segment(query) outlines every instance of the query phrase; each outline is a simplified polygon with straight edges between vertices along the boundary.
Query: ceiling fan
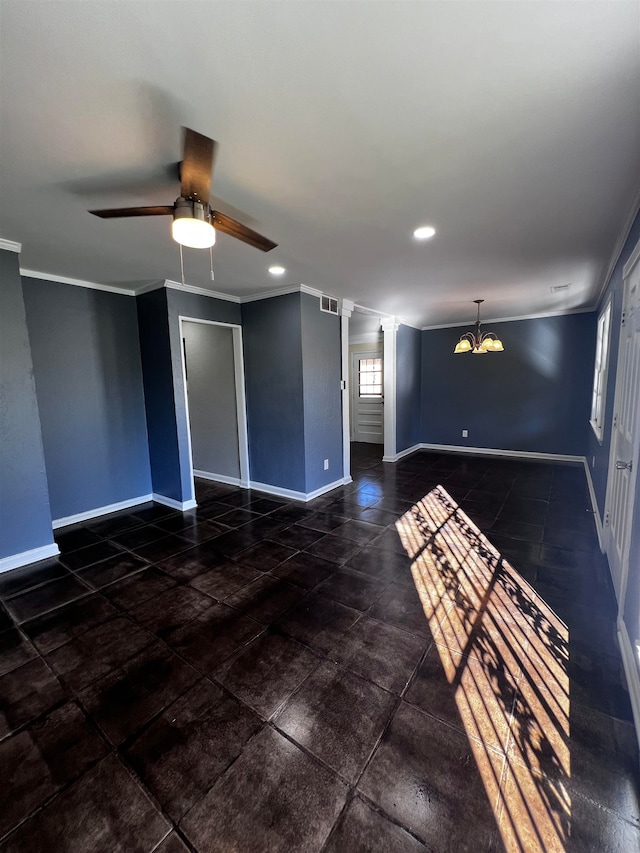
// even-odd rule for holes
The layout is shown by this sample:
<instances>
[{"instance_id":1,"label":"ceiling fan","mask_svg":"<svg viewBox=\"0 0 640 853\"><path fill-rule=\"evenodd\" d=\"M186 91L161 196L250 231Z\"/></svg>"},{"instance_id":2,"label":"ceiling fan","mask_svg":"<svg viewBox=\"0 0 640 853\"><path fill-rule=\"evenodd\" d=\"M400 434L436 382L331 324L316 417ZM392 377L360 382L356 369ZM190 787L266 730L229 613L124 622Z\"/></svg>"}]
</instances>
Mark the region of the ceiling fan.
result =
<instances>
[{"instance_id":1,"label":"ceiling fan","mask_svg":"<svg viewBox=\"0 0 640 853\"><path fill-rule=\"evenodd\" d=\"M184 128L183 156L179 168L181 189L179 198L172 205L122 208L88 211L99 218L112 218L173 215L172 236L180 245L194 248L209 248L215 244L216 229L265 252L275 249L277 244L230 217L211 208L209 201L215 148L215 141L188 128Z\"/></svg>"}]
</instances>

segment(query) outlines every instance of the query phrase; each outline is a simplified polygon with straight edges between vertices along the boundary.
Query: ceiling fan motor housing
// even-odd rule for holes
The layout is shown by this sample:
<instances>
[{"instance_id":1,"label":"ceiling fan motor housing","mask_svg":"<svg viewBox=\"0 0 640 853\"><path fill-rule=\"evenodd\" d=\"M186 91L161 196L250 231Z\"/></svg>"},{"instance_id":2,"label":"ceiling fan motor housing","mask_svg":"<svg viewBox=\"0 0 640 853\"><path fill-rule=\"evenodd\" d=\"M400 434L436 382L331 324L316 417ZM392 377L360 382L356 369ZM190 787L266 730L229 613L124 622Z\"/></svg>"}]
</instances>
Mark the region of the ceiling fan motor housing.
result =
<instances>
[{"instance_id":1,"label":"ceiling fan motor housing","mask_svg":"<svg viewBox=\"0 0 640 853\"><path fill-rule=\"evenodd\" d=\"M210 205L182 197L180 197L175 201L174 212L174 220L184 218L193 219L197 219L210 224Z\"/></svg>"}]
</instances>

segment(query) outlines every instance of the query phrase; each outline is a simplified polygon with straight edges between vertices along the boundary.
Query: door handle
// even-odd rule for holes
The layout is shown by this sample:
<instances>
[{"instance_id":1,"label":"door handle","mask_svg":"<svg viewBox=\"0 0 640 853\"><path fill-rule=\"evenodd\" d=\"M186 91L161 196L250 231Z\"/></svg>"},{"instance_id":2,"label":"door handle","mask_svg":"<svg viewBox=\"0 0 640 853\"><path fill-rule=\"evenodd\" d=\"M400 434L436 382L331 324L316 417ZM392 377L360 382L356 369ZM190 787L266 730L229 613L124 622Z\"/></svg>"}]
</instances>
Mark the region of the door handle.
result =
<instances>
[{"instance_id":1,"label":"door handle","mask_svg":"<svg viewBox=\"0 0 640 853\"><path fill-rule=\"evenodd\" d=\"M618 470L628 470L630 473L632 470L632 460L628 462L625 462L621 460L617 460L614 467Z\"/></svg>"}]
</instances>

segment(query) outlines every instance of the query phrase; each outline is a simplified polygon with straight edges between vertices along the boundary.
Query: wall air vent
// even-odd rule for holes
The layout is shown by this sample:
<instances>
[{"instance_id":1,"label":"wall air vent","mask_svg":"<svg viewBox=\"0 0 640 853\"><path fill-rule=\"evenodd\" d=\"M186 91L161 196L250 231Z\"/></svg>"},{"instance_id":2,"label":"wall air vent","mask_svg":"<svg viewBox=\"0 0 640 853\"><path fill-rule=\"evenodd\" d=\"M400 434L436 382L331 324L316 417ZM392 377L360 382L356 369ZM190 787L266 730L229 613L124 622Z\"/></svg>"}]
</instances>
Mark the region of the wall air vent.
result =
<instances>
[{"instance_id":1,"label":"wall air vent","mask_svg":"<svg viewBox=\"0 0 640 853\"><path fill-rule=\"evenodd\" d=\"M556 285L550 287L551 294L552 293L565 292L569 290L571 286L571 282L566 284Z\"/></svg>"},{"instance_id":2,"label":"wall air vent","mask_svg":"<svg viewBox=\"0 0 640 853\"><path fill-rule=\"evenodd\" d=\"M327 296L322 293L320 300L320 310L324 312L333 314L338 315L338 300L335 298Z\"/></svg>"}]
</instances>

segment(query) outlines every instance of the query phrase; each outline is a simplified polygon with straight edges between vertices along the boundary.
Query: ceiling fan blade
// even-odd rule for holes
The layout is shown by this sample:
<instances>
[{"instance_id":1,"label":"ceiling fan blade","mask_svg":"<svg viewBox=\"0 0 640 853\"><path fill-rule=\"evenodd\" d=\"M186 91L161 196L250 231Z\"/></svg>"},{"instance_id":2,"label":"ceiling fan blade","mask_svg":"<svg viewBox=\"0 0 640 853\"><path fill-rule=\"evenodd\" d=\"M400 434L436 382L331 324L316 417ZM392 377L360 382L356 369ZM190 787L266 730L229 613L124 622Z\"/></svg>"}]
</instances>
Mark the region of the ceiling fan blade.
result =
<instances>
[{"instance_id":1,"label":"ceiling fan blade","mask_svg":"<svg viewBox=\"0 0 640 853\"><path fill-rule=\"evenodd\" d=\"M216 143L211 139L188 128L184 128L183 158L180 169L181 183L181 196L185 198L196 199L207 204L209 199L213 167L213 160Z\"/></svg>"},{"instance_id":2,"label":"ceiling fan blade","mask_svg":"<svg viewBox=\"0 0 640 853\"><path fill-rule=\"evenodd\" d=\"M264 252L267 252L277 247L277 244L235 220L218 211L213 210L211 214L211 221L214 228L232 236Z\"/></svg>"},{"instance_id":3,"label":"ceiling fan blade","mask_svg":"<svg viewBox=\"0 0 640 853\"><path fill-rule=\"evenodd\" d=\"M115 218L145 216L150 216L173 215L174 209L174 205L169 206L159 206L137 207L96 210L88 211L92 214L101 218Z\"/></svg>"}]
</instances>

